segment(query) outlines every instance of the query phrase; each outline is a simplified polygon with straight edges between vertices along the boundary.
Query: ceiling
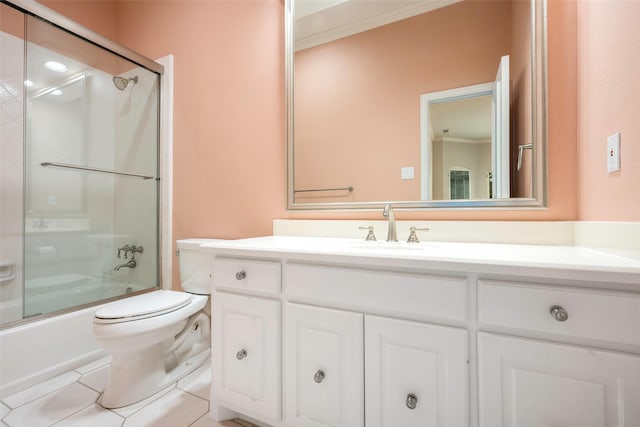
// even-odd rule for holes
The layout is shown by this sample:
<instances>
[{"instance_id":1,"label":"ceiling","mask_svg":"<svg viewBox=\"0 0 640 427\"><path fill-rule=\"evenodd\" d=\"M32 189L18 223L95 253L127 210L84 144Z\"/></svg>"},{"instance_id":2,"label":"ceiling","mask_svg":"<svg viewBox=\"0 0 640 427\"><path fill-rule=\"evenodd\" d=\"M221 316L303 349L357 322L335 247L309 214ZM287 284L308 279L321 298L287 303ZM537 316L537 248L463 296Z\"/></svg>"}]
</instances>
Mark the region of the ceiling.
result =
<instances>
[{"instance_id":1,"label":"ceiling","mask_svg":"<svg viewBox=\"0 0 640 427\"><path fill-rule=\"evenodd\" d=\"M456 100L438 103L432 103L429 107L429 115L433 136L451 139L459 139L457 142L478 143L482 143L491 142L492 126L492 95L484 95L482 96L472 97Z\"/></svg>"},{"instance_id":2,"label":"ceiling","mask_svg":"<svg viewBox=\"0 0 640 427\"><path fill-rule=\"evenodd\" d=\"M295 28L295 49L300 50L314 46L371 29L456 3L463 0L294 0Z\"/></svg>"}]
</instances>

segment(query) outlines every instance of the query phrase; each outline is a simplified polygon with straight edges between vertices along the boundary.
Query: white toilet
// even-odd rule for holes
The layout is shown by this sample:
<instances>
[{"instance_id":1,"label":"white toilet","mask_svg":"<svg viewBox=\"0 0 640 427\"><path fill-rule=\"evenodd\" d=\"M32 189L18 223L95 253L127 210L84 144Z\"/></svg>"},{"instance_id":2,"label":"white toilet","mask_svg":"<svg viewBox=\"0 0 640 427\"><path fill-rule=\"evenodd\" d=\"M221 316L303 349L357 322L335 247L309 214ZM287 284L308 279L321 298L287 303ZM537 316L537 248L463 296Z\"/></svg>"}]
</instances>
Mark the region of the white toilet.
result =
<instances>
[{"instance_id":1,"label":"white toilet","mask_svg":"<svg viewBox=\"0 0 640 427\"><path fill-rule=\"evenodd\" d=\"M212 262L198 250L199 245L210 240L202 239L177 240L181 286L185 292L159 290L135 296L104 305L96 311L93 324L94 335L100 347L112 355L112 359L107 384L100 403L106 408L117 408L135 403L151 395L202 365L210 357L210 318L209 314L210 274Z\"/></svg>"}]
</instances>

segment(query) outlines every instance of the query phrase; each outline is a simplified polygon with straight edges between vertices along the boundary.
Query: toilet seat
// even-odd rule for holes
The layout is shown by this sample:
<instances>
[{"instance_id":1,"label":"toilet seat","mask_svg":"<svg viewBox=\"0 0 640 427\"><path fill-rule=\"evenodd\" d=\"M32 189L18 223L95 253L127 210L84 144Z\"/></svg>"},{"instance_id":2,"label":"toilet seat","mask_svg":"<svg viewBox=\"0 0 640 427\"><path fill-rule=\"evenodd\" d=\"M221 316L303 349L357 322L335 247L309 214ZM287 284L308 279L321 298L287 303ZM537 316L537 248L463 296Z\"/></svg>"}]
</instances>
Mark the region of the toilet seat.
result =
<instances>
[{"instance_id":1,"label":"toilet seat","mask_svg":"<svg viewBox=\"0 0 640 427\"><path fill-rule=\"evenodd\" d=\"M158 316L178 310L190 304L192 300L192 295L187 293L168 290L161 290L128 298L108 304L100 308L95 314L94 323L119 323L133 321Z\"/></svg>"}]
</instances>

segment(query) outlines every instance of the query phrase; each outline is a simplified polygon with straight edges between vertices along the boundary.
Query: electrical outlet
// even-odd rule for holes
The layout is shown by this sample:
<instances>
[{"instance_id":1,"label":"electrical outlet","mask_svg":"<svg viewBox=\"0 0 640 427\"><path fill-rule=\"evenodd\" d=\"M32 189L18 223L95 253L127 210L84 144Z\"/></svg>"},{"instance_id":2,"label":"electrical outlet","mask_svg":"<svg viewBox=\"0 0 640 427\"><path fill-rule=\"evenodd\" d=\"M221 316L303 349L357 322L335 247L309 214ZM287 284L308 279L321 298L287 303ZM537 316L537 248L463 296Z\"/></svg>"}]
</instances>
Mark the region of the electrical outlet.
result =
<instances>
[{"instance_id":1,"label":"electrical outlet","mask_svg":"<svg viewBox=\"0 0 640 427\"><path fill-rule=\"evenodd\" d=\"M414 179L414 168L412 167L402 167L401 170L401 179L405 180L409 180Z\"/></svg>"},{"instance_id":2,"label":"electrical outlet","mask_svg":"<svg viewBox=\"0 0 640 427\"><path fill-rule=\"evenodd\" d=\"M613 135L609 136L607 142L607 169L608 173L612 173L621 170L620 144L621 146L621 135L619 131Z\"/></svg>"}]
</instances>

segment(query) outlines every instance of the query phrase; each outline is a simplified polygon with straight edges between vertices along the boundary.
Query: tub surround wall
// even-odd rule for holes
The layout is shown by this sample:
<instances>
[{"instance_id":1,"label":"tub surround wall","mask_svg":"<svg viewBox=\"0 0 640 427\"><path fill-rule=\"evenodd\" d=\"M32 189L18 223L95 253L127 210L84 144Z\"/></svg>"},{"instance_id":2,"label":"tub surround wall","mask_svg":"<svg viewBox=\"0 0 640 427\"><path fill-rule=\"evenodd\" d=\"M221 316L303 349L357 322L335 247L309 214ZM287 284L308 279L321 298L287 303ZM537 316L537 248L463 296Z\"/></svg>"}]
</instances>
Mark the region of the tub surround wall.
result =
<instances>
[{"instance_id":1,"label":"tub surround wall","mask_svg":"<svg viewBox=\"0 0 640 427\"><path fill-rule=\"evenodd\" d=\"M3 56L0 77L2 84L0 88L0 167L0 227L1 233L0 259L2 274L8 274L11 269L15 274L15 279L0 281L0 323L18 320L22 315L22 290L21 286L23 273L22 267L23 247L22 237L23 219L22 189L24 185L23 160L24 116L23 112L24 88L23 84L24 64L22 60L22 53L24 49L24 26L20 15L7 6L0 4L0 46Z\"/></svg>"}]
</instances>

